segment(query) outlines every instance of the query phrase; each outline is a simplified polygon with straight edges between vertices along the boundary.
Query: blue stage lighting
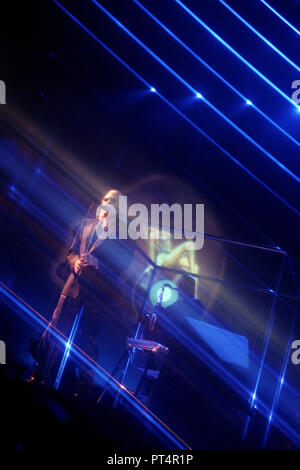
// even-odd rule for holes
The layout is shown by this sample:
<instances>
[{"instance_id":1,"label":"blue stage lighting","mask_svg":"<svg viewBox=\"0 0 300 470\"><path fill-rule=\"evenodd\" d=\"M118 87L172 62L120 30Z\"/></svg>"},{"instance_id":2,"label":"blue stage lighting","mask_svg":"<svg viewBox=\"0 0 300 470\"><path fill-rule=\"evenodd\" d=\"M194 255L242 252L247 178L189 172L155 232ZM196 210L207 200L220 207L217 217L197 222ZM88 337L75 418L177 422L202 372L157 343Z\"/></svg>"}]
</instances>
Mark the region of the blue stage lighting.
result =
<instances>
[{"instance_id":1,"label":"blue stage lighting","mask_svg":"<svg viewBox=\"0 0 300 470\"><path fill-rule=\"evenodd\" d=\"M252 105L253 104L251 100L247 99L246 102L247 105Z\"/></svg>"},{"instance_id":2,"label":"blue stage lighting","mask_svg":"<svg viewBox=\"0 0 300 470\"><path fill-rule=\"evenodd\" d=\"M196 93L196 98L200 99L203 98L202 94L200 93Z\"/></svg>"},{"instance_id":3,"label":"blue stage lighting","mask_svg":"<svg viewBox=\"0 0 300 470\"><path fill-rule=\"evenodd\" d=\"M198 91L191 85L180 75L147 46L124 25L99 3L94 0L90 0L124 31L131 38L159 63L161 65L167 70L193 93L197 95ZM299 183L300 182L300 178L296 175L262 146L251 137L208 100L203 98L204 102L238 132L255 146L284 171ZM197 18L189 9L178 0L174 0L190 13ZM295 103L280 90L281 93L291 102L295 105ZM201 20L198 21L202 24ZM56 3L59 3L55 0Z\"/></svg>"},{"instance_id":4,"label":"blue stage lighting","mask_svg":"<svg viewBox=\"0 0 300 470\"><path fill-rule=\"evenodd\" d=\"M219 0L225 8L226 8L236 17L244 24L255 34L262 40L272 49L286 61L299 72L300 72L300 68L290 59L283 53L273 44L258 31L251 25L240 15L223 0Z\"/></svg>"},{"instance_id":5,"label":"blue stage lighting","mask_svg":"<svg viewBox=\"0 0 300 470\"><path fill-rule=\"evenodd\" d=\"M231 52L248 67L254 72L263 80L285 99L291 104L295 105L291 97L287 95L277 86L262 73L240 54L221 37L214 31L194 13L183 3L179 0L173 0L193 18L205 29L212 35L225 47Z\"/></svg>"},{"instance_id":6,"label":"blue stage lighting","mask_svg":"<svg viewBox=\"0 0 300 470\"><path fill-rule=\"evenodd\" d=\"M299 35L300 35L300 31L295 27L280 14L271 6L264 0L261 0L262 3L271 11L286 24L295 32Z\"/></svg>"},{"instance_id":7,"label":"blue stage lighting","mask_svg":"<svg viewBox=\"0 0 300 470\"><path fill-rule=\"evenodd\" d=\"M300 216L300 212L265 183L232 155L214 139L200 128L198 125L182 112L166 98L161 93L157 93L163 102L168 105L168 106L202 135L206 138L237 165L262 186L295 213ZM151 85L129 65L93 33L82 23L60 4L57 0L52 1L76 23L107 51L128 70L150 89ZM192 89L195 94L198 92L191 87L191 86L187 84ZM134 36L131 32L131 37ZM210 106L214 106L211 103ZM154 56L155 54L151 51ZM207 103L210 103L206 100Z\"/></svg>"},{"instance_id":8,"label":"blue stage lighting","mask_svg":"<svg viewBox=\"0 0 300 470\"><path fill-rule=\"evenodd\" d=\"M83 308L82 306L80 311L76 316L74 321L72 327L68 341L66 343L65 350L62 358L61 361L57 375L55 380L54 387L57 390L59 387L63 373L64 372L67 360L68 359L72 344L74 340L78 327L82 314L84 307Z\"/></svg>"},{"instance_id":9,"label":"blue stage lighting","mask_svg":"<svg viewBox=\"0 0 300 470\"><path fill-rule=\"evenodd\" d=\"M185 43L154 15L143 5L137 0L133 0L135 4L139 7L170 36L187 51L199 62L211 72L242 99L246 101L247 99L244 95L229 82L219 73L212 67L201 57L197 54ZM293 142L300 147L300 143L285 130L281 127L273 120L267 115L259 108L252 103L253 109L254 109L278 130L281 132Z\"/></svg>"},{"instance_id":10,"label":"blue stage lighting","mask_svg":"<svg viewBox=\"0 0 300 470\"><path fill-rule=\"evenodd\" d=\"M154 93L156 92L156 89L153 87L152 88L151 86L150 91Z\"/></svg>"}]
</instances>

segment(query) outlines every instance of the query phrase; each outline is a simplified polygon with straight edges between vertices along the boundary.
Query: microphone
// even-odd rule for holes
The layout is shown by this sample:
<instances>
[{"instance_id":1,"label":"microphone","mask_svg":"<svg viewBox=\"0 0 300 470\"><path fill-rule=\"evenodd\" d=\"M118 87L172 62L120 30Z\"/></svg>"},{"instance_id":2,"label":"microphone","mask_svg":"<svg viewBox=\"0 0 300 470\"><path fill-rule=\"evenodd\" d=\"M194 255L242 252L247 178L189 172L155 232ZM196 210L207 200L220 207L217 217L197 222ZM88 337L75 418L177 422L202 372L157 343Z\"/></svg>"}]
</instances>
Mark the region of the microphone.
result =
<instances>
[{"instance_id":1,"label":"microphone","mask_svg":"<svg viewBox=\"0 0 300 470\"><path fill-rule=\"evenodd\" d=\"M156 306L161 306L162 301L165 288L167 287L173 290L178 291L179 291L179 289L175 287L168 283L164 283L160 288L158 293Z\"/></svg>"}]
</instances>

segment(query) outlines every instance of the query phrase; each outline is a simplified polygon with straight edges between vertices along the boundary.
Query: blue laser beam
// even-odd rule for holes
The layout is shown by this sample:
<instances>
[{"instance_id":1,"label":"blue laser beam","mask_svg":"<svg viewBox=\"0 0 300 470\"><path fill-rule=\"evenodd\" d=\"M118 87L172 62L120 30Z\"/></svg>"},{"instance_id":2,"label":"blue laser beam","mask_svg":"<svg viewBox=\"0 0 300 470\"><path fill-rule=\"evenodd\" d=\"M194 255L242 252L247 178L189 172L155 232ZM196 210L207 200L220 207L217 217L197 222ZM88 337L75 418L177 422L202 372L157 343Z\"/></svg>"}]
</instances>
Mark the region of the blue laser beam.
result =
<instances>
[{"instance_id":1,"label":"blue laser beam","mask_svg":"<svg viewBox=\"0 0 300 470\"><path fill-rule=\"evenodd\" d=\"M244 165L234 157L196 124L160 93L156 92L156 95L170 107L174 111L180 116L202 135L205 137L214 145L237 165L242 169L258 183L261 185L291 210L299 216L300 212L289 203L259 178ZM60 4L57 0L52 1L73 20L77 24L95 40L101 45L118 61L126 68L134 74L148 89L152 86L139 74L105 44L73 15Z\"/></svg>"},{"instance_id":2,"label":"blue laser beam","mask_svg":"<svg viewBox=\"0 0 300 470\"><path fill-rule=\"evenodd\" d=\"M89 0L94 4L114 22L124 31L128 34L130 38L131 38L160 64L197 97L199 97L199 92L192 86L180 75L174 70L136 36L124 25L107 10L99 3L95 0ZM247 140L263 153L272 161L291 177L299 183L300 182L300 178L296 175L277 159L261 145L257 142L238 126L229 118L208 100L202 96L203 101L215 112Z\"/></svg>"},{"instance_id":3,"label":"blue laser beam","mask_svg":"<svg viewBox=\"0 0 300 470\"><path fill-rule=\"evenodd\" d=\"M278 130L282 133L294 143L298 146L300 146L300 142L292 136L272 119L267 115L250 100L237 89L220 74L203 59L193 50L185 43L172 31L154 15L143 5L137 0L132 1L138 6L169 35L187 51L198 61L219 79L242 99L247 105L251 105L255 111L256 111L271 124ZM199 93L197 94L201 96L196 95L199 99L203 96Z\"/></svg>"},{"instance_id":4,"label":"blue laser beam","mask_svg":"<svg viewBox=\"0 0 300 470\"><path fill-rule=\"evenodd\" d=\"M78 327L82 314L84 307L85 306L82 306L80 312L77 314L73 323L69 338L66 344L64 353L60 364L54 384L54 388L57 390L59 387L61 380L69 355Z\"/></svg>"},{"instance_id":5,"label":"blue laser beam","mask_svg":"<svg viewBox=\"0 0 300 470\"><path fill-rule=\"evenodd\" d=\"M287 20L278 12L270 5L264 0L260 0L264 5L282 21L288 26L296 33L299 35L300 35L300 31L295 27Z\"/></svg>"},{"instance_id":6,"label":"blue laser beam","mask_svg":"<svg viewBox=\"0 0 300 470\"><path fill-rule=\"evenodd\" d=\"M290 346L295 324L296 319L296 315L294 315L291 325L288 339L286 348L282 365L278 382L277 381L276 391L274 396L268 421L264 436L263 446L264 448L267 441L270 429L271 421L279 399L284 381L285 376L288 364L290 351Z\"/></svg>"},{"instance_id":7,"label":"blue laser beam","mask_svg":"<svg viewBox=\"0 0 300 470\"><path fill-rule=\"evenodd\" d=\"M261 72L246 59L240 54L222 38L211 28L194 13L183 3L179 0L173 0L183 9L196 21L205 29L212 35L226 48L232 53L263 80L293 106L297 106L289 96L287 95L276 85Z\"/></svg>"},{"instance_id":8,"label":"blue laser beam","mask_svg":"<svg viewBox=\"0 0 300 470\"><path fill-rule=\"evenodd\" d=\"M255 28L249 23L238 13L223 0L219 0L220 3L226 8L237 18L256 35L266 44L279 55L294 68L299 72L300 72L300 67L296 64L272 43Z\"/></svg>"},{"instance_id":9,"label":"blue laser beam","mask_svg":"<svg viewBox=\"0 0 300 470\"><path fill-rule=\"evenodd\" d=\"M250 405L250 412L254 405L256 398L259 384L260 384L263 368L265 361L269 345L272 330L277 312L275 307L278 296L279 289L287 257L284 253L283 256L279 275L278 276L276 284L276 289L274 293L272 302L271 309L266 329L264 341L264 346L262 355L258 371L258 373ZM244 427L243 436L244 439L248 431L249 424L251 417L251 413L250 413ZM270 414L269 418L272 416Z\"/></svg>"}]
</instances>

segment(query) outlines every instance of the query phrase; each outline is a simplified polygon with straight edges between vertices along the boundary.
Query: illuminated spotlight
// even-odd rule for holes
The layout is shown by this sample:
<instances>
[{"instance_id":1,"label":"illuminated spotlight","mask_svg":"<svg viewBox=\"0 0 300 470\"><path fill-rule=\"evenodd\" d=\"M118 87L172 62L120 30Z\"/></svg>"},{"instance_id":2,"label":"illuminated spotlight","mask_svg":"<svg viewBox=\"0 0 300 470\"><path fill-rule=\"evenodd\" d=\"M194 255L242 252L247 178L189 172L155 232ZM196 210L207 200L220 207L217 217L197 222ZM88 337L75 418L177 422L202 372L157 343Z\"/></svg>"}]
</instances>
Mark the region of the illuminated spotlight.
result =
<instances>
[{"instance_id":1,"label":"illuminated spotlight","mask_svg":"<svg viewBox=\"0 0 300 470\"><path fill-rule=\"evenodd\" d=\"M252 105L253 104L251 100L247 99L246 102L247 105Z\"/></svg>"},{"instance_id":2,"label":"illuminated spotlight","mask_svg":"<svg viewBox=\"0 0 300 470\"><path fill-rule=\"evenodd\" d=\"M177 288L175 283L167 279L162 279L164 280L159 281L153 285L150 291L150 301L152 305L156 305L158 296L160 290L165 284L169 284L171 286L175 288ZM174 290L166 286L165 286L164 290L161 304L164 308L169 306L178 300L178 294L177 290Z\"/></svg>"},{"instance_id":3,"label":"illuminated spotlight","mask_svg":"<svg viewBox=\"0 0 300 470\"><path fill-rule=\"evenodd\" d=\"M297 106L297 111L300 112L300 106Z\"/></svg>"},{"instance_id":4,"label":"illuminated spotlight","mask_svg":"<svg viewBox=\"0 0 300 470\"><path fill-rule=\"evenodd\" d=\"M151 86L150 90L153 94L154 93L157 91L156 88L152 87Z\"/></svg>"},{"instance_id":5,"label":"illuminated spotlight","mask_svg":"<svg viewBox=\"0 0 300 470\"><path fill-rule=\"evenodd\" d=\"M198 92L197 94L196 92L196 98L198 99L202 99L203 97L203 95L202 94Z\"/></svg>"}]
</instances>

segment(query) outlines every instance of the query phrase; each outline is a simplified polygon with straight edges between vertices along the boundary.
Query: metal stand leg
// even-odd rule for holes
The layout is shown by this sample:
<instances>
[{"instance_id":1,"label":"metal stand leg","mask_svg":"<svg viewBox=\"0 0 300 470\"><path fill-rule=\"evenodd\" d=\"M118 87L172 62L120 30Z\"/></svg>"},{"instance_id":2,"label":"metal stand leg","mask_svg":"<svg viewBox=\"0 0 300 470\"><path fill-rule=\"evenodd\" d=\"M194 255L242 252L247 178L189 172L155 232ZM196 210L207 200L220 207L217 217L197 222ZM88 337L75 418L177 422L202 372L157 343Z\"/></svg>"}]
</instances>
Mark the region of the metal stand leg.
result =
<instances>
[{"instance_id":1,"label":"metal stand leg","mask_svg":"<svg viewBox=\"0 0 300 470\"><path fill-rule=\"evenodd\" d=\"M115 375L120 367L121 364L125 357L127 353L127 351L126 349L117 363L111 374L113 376ZM108 381L109 383L108 379L105 384L102 392L99 397L97 401L97 404L99 404L103 398L108 388Z\"/></svg>"},{"instance_id":2,"label":"metal stand leg","mask_svg":"<svg viewBox=\"0 0 300 470\"><path fill-rule=\"evenodd\" d=\"M138 393L146 376L153 358L153 354L151 351L149 354L148 362L147 360L146 366L142 375L135 391L134 395L137 396Z\"/></svg>"}]
</instances>

